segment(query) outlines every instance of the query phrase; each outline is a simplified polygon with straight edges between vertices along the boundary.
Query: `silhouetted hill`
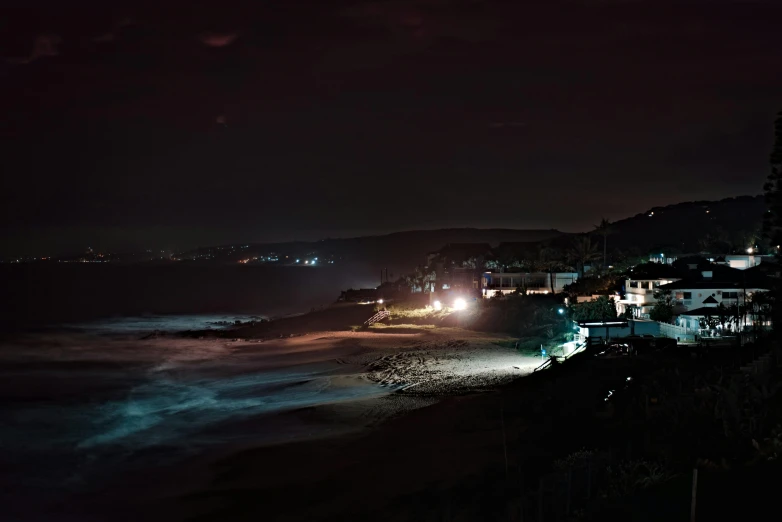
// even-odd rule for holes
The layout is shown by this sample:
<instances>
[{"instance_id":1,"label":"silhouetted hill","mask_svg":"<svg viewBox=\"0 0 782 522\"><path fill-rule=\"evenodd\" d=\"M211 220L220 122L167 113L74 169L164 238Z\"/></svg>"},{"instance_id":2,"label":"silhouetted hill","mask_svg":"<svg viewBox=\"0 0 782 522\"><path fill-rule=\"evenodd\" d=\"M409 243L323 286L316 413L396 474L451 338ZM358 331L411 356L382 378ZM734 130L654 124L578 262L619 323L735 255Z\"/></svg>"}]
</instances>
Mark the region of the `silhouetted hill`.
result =
<instances>
[{"instance_id":1,"label":"silhouetted hill","mask_svg":"<svg viewBox=\"0 0 782 522\"><path fill-rule=\"evenodd\" d=\"M717 201L695 201L653 208L629 218L615 222L612 226L613 232L609 237L609 249L637 250L643 254L658 250L676 253L690 253L707 250L713 253L729 253L733 251L743 251L751 243L758 243L763 216L766 210L763 196L741 196Z\"/></svg>"},{"instance_id":2,"label":"silhouetted hill","mask_svg":"<svg viewBox=\"0 0 782 522\"><path fill-rule=\"evenodd\" d=\"M397 276L425 263L427 253L438 250L449 244L489 243L493 248L503 242L538 242L554 238L563 234L556 230L531 230L459 228L450 229L406 231L384 235L337 239L329 238L314 242L293 242L245 245L230 247L212 247L198 250L203 253L209 253L215 261L233 261L258 255L265 255L272 252L282 256L281 262L287 254L289 260L298 256L311 258L316 255L322 260L333 259L337 264L353 263L374 269L388 268L389 272ZM185 257L192 256L191 252L179 255Z\"/></svg>"},{"instance_id":3,"label":"silhouetted hill","mask_svg":"<svg viewBox=\"0 0 782 522\"><path fill-rule=\"evenodd\" d=\"M556 230L528 230L459 228L452 229L406 231L384 235L337 239L329 238L313 242L292 242L211 247L179 255L219 262L232 262L275 254L280 264L291 264L298 257L302 262L318 257L318 266L330 265L330 261L343 266L350 265L379 274L380 269L387 268L392 279L426 262L427 253L440 250L449 245L453 248L466 249L491 247L497 257L536 259L541 246L550 247L562 255L572 247L574 234L560 232ZM608 240L609 252L615 259L617 249L626 255L646 255L651 252L692 253L707 250L717 255L745 250L750 243L757 243L765 207L763 196L742 196L718 201L698 201L653 208L635 216L615 222ZM594 241L601 243L599 236Z\"/></svg>"},{"instance_id":4,"label":"silhouetted hill","mask_svg":"<svg viewBox=\"0 0 782 522\"><path fill-rule=\"evenodd\" d=\"M504 242L536 242L548 240L563 234L556 230L473 229L464 227L463 229L452 229L408 231L379 236L373 236L345 239L328 239L321 242L343 253L353 259L360 259L370 262L388 263L389 265L413 267L425 263L427 253L437 251L450 244L489 244L492 248Z\"/></svg>"}]
</instances>

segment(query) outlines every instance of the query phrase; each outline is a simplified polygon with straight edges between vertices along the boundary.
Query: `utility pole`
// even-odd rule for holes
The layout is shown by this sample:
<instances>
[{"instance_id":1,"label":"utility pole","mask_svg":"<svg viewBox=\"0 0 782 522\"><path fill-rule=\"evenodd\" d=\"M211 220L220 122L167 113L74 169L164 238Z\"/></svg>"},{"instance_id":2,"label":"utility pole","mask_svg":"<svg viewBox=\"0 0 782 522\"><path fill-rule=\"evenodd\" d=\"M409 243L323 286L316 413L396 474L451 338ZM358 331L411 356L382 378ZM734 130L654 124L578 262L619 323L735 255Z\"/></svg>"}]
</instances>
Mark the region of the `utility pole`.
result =
<instances>
[{"instance_id":1,"label":"utility pole","mask_svg":"<svg viewBox=\"0 0 782 522\"><path fill-rule=\"evenodd\" d=\"M696 500L697 492L698 470L696 466L693 470L692 488L691 495L691 507L690 522L695 522L696 516Z\"/></svg>"}]
</instances>

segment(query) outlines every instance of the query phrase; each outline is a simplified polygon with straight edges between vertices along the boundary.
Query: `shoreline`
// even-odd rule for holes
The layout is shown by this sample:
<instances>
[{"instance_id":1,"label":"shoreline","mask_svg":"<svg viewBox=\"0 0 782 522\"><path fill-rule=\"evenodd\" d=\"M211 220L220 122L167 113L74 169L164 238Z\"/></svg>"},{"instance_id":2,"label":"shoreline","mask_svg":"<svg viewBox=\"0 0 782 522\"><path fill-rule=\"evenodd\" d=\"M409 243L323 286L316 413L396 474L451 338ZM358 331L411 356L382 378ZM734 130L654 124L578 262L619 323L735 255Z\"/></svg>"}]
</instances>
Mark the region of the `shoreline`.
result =
<instances>
[{"instance_id":1,"label":"shoreline","mask_svg":"<svg viewBox=\"0 0 782 522\"><path fill-rule=\"evenodd\" d=\"M280 320L271 331L275 337L251 338L247 329L259 329L265 335L272 322L195 339L188 336L166 335L141 339L133 334L107 338L99 333L57 332L28 334L6 344L0 354L1 394L23 417L41 417L42 433L59 432L54 439L19 438L19 450L57 466L57 462L82 461L76 469L25 470L22 459L7 500L11 513L29 492L27 482L37 483L42 475L72 482L65 492L40 498L44 510L49 502L73 502L77 515L142 501L147 506L161 501L161 495L176 498L212 488L213 464L246 452L270 455L279 450L294 455L277 472L313 465L286 448L323 448L344 447L349 461L351 443L383 435L396 423L406 424L415 412L432 411L444 402L494 394L498 387L530 372L540 361L527 361L515 350L499 344L508 337L451 328L390 328L362 331L347 330L332 322L335 329L307 330L314 319L334 319L325 311ZM366 307L339 307L340 317L352 320L354 311L366 315ZM277 338L278 326L300 329ZM166 458L158 463L157 452L181 446L183 450L165 451ZM96 499L96 494L111 500L112 507ZM149 480L159 474L177 480ZM59 404L56 415L49 413L52 404Z\"/></svg>"}]
</instances>

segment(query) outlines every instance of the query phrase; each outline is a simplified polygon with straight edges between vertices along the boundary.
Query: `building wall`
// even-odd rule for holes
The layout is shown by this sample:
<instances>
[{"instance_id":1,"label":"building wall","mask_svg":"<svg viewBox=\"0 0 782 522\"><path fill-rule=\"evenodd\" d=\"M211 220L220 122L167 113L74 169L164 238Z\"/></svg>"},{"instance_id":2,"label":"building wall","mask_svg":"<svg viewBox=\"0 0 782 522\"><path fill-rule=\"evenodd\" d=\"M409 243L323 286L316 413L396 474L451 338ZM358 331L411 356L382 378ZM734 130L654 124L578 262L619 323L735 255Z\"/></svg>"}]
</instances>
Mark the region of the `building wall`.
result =
<instances>
[{"instance_id":1,"label":"building wall","mask_svg":"<svg viewBox=\"0 0 782 522\"><path fill-rule=\"evenodd\" d=\"M750 288L746 289L746 297L744 289L728 288L716 289L689 289L673 290L672 292L676 302L682 306L685 310L690 310L706 306L716 306L721 303L727 306L733 305L739 303L744 303L745 299L749 299L753 293L767 291L762 289ZM704 304L704 300L708 299L709 297L713 297L718 303Z\"/></svg>"},{"instance_id":2,"label":"building wall","mask_svg":"<svg viewBox=\"0 0 782 522\"><path fill-rule=\"evenodd\" d=\"M614 338L625 337L633 334L636 335L652 335L656 336L660 335L660 323L653 321L640 321L633 321L633 327L619 328L610 328L609 331L610 338ZM585 337L601 337L605 338L606 332L605 327L581 327L578 332Z\"/></svg>"},{"instance_id":3,"label":"building wall","mask_svg":"<svg viewBox=\"0 0 782 522\"><path fill-rule=\"evenodd\" d=\"M627 279L625 282L625 298L617 301L617 312L622 315L629 307L634 307L635 311L635 316L639 318L643 317L651 311L657 300L654 296L654 292L662 285L674 282L680 280L677 278L658 278L656 279Z\"/></svg>"},{"instance_id":4,"label":"building wall","mask_svg":"<svg viewBox=\"0 0 782 522\"><path fill-rule=\"evenodd\" d=\"M765 256L753 254L734 254L724 256L725 258L726 264L732 268L741 269L745 269L754 267L762 263L764 259L771 259L773 256Z\"/></svg>"},{"instance_id":5,"label":"building wall","mask_svg":"<svg viewBox=\"0 0 782 522\"><path fill-rule=\"evenodd\" d=\"M553 281L554 293L559 293L563 291L565 286L578 280L578 273L554 273L550 275L544 272L526 273L510 273L488 272L483 274L481 285L483 295L488 298L500 293L504 295L514 292L518 286L525 287L528 293L551 293L551 281Z\"/></svg>"}]
</instances>

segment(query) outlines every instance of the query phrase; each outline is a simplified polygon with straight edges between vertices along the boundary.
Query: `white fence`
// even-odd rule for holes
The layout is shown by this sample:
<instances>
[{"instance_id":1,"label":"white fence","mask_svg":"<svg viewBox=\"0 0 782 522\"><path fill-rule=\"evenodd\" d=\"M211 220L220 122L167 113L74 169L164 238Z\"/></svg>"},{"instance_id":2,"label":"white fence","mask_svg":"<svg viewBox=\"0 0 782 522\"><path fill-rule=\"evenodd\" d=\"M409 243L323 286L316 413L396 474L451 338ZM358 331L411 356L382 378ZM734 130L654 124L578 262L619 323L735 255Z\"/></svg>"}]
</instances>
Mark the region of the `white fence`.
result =
<instances>
[{"instance_id":1,"label":"white fence","mask_svg":"<svg viewBox=\"0 0 782 522\"><path fill-rule=\"evenodd\" d=\"M680 342L695 342L695 337L698 332L697 330L690 329L686 327L667 323L658 322L661 337L663 336L675 339Z\"/></svg>"},{"instance_id":2,"label":"white fence","mask_svg":"<svg viewBox=\"0 0 782 522\"><path fill-rule=\"evenodd\" d=\"M610 328L608 335L613 339L633 335L642 335L663 336L675 339L679 342L694 342L699 330L696 330L672 324L646 320L634 320L626 328ZM598 327L581 328L579 332L579 338L594 337L606 337L605 327L596 326Z\"/></svg>"}]
</instances>

